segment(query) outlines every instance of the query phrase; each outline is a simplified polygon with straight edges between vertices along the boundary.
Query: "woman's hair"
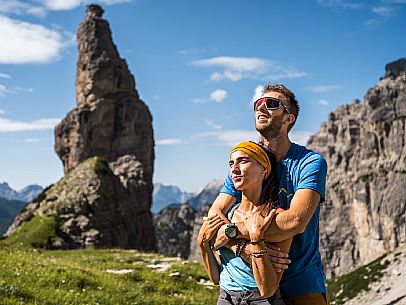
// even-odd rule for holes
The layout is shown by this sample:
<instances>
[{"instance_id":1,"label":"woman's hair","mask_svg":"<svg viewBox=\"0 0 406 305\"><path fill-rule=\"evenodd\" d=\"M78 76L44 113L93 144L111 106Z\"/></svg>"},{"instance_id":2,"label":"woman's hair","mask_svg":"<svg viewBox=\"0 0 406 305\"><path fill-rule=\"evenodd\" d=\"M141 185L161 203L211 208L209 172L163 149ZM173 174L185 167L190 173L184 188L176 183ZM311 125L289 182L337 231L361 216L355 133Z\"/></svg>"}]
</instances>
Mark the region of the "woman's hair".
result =
<instances>
[{"instance_id":1,"label":"woman's hair","mask_svg":"<svg viewBox=\"0 0 406 305\"><path fill-rule=\"evenodd\" d=\"M262 145L262 143L257 144L267 153L271 163L271 171L268 177L264 181L262 185L262 189L259 203L260 202L263 206L261 214L266 215L273 209L279 207L278 192L279 194L279 181L276 168L277 165L275 157L271 154L269 150Z\"/></svg>"}]
</instances>

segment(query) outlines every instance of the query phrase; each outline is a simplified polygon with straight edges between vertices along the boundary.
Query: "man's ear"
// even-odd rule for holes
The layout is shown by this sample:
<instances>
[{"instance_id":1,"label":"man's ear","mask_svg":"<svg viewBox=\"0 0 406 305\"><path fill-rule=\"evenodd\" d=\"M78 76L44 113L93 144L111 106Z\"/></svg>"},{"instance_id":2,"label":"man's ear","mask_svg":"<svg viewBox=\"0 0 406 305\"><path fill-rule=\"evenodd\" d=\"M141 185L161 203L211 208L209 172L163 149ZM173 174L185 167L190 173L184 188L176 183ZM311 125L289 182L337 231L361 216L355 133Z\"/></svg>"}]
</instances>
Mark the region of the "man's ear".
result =
<instances>
[{"instance_id":1,"label":"man's ear","mask_svg":"<svg viewBox=\"0 0 406 305\"><path fill-rule=\"evenodd\" d=\"M288 114L286 117L286 121L288 124L289 125L290 125L295 122L296 119L294 115L292 114Z\"/></svg>"}]
</instances>

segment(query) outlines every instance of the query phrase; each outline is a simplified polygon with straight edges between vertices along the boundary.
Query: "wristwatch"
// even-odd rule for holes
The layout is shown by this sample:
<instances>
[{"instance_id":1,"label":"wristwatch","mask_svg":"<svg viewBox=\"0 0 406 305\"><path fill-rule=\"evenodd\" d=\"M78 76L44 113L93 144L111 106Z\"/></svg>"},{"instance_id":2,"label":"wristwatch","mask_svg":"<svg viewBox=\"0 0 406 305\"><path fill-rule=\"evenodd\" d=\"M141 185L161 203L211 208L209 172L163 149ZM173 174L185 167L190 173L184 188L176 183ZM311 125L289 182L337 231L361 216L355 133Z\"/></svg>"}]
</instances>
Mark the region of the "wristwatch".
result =
<instances>
[{"instance_id":1,"label":"wristwatch","mask_svg":"<svg viewBox=\"0 0 406 305\"><path fill-rule=\"evenodd\" d=\"M229 223L231 224L227 224L225 231L225 235L230 239L235 239L237 237L238 233L238 228L235 223Z\"/></svg>"}]
</instances>

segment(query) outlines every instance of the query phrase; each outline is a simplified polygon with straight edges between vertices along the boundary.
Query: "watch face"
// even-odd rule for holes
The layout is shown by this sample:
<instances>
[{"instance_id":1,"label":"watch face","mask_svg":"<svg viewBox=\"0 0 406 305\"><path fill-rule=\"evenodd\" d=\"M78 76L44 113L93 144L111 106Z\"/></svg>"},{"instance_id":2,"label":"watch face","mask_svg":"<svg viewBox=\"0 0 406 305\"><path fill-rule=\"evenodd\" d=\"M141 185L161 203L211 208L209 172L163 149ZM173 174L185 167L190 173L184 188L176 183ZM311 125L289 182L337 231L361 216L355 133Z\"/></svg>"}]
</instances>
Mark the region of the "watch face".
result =
<instances>
[{"instance_id":1,"label":"watch face","mask_svg":"<svg viewBox=\"0 0 406 305\"><path fill-rule=\"evenodd\" d=\"M235 224L230 224L226 227L225 231L225 235L229 238L232 239L236 237L238 232L237 233L237 228Z\"/></svg>"}]
</instances>

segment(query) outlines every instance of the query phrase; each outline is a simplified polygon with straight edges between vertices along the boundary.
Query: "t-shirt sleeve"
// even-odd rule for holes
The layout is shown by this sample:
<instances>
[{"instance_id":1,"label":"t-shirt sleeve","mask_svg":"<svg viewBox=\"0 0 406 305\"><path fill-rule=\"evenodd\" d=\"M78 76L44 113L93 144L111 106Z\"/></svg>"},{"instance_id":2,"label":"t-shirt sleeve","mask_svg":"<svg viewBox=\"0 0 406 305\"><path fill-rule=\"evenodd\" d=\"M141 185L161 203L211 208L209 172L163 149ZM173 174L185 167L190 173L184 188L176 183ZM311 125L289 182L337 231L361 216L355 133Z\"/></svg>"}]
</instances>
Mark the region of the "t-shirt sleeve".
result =
<instances>
[{"instance_id":1,"label":"t-shirt sleeve","mask_svg":"<svg viewBox=\"0 0 406 305\"><path fill-rule=\"evenodd\" d=\"M221 190L220 189L220 193L225 193L230 195L236 198L236 202L240 202L242 198L242 196L241 191L236 190L232 181L230 174L228 174L228 175Z\"/></svg>"},{"instance_id":2,"label":"t-shirt sleeve","mask_svg":"<svg viewBox=\"0 0 406 305\"><path fill-rule=\"evenodd\" d=\"M303 163L300 170L300 174L299 181L297 189L310 189L315 191L320 194L320 202L324 202L325 200L326 179L327 169L327 164L323 156L317 153L314 153L307 158Z\"/></svg>"}]
</instances>

